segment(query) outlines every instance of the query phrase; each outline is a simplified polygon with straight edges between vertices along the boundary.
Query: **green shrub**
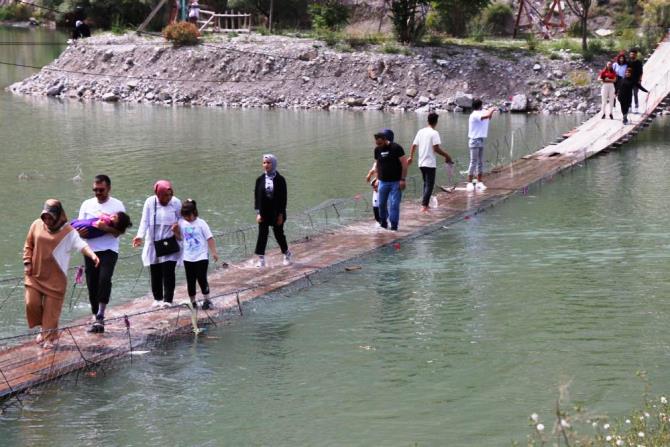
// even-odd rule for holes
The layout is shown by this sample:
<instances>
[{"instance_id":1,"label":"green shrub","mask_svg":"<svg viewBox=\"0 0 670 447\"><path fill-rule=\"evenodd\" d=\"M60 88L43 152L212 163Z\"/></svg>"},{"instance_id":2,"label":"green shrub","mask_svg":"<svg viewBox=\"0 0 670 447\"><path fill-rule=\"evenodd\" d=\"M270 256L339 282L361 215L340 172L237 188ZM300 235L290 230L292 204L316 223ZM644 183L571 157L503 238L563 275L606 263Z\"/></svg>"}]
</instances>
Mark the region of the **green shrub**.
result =
<instances>
[{"instance_id":1,"label":"green shrub","mask_svg":"<svg viewBox=\"0 0 670 447\"><path fill-rule=\"evenodd\" d=\"M622 35L626 29L631 29L636 28L636 20L634 15L624 12L619 13L614 16L615 30L616 35Z\"/></svg>"},{"instance_id":2,"label":"green shrub","mask_svg":"<svg viewBox=\"0 0 670 447\"><path fill-rule=\"evenodd\" d=\"M126 30L126 28L122 22L120 16L117 15L113 20L112 23L111 28L111 32L116 35L121 35L125 34Z\"/></svg>"},{"instance_id":3,"label":"green shrub","mask_svg":"<svg viewBox=\"0 0 670 447\"><path fill-rule=\"evenodd\" d=\"M566 31L567 35L571 37L581 37L582 35L582 24L580 20L575 21L569 25Z\"/></svg>"},{"instance_id":4,"label":"green shrub","mask_svg":"<svg viewBox=\"0 0 670 447\"><path fill-rule=\"evenodd\" d=\"M468 36L472 39L477 42L483 42L490 33L489 27L479 18L475 18L469 23L467 28L468 32Z\"/></svg>"},{"instance_id":5,"label":"green shrub","mask_svg":"<svg viewBox=\"0 0 670 447\"><path fill-rule=\"evenodd\" d=\"M498 36L508 35L511 27L513 26L514 18L512 7L504 3L493 3L485 8L481 15L483 24L488 27L491 33Z\"/></svg>"},{"instance_id":6,"label":"green shrub","mask_svg":"<svg viewBox=\"0 0 670 447\"><path fill-rule=\"evenodd\" d=\"M329 46L334 46L342 41L342 36L339 32L323 29L317 32L316 38L325 42Z\"/></svg>"},{"instance_id":7,"label":"green shrub","mask_svg":"<svg viewBox=\"0 0 670 447\"><path fill-rule=\"evenodd\" d=\"M607 51L605 47L600 39L590 39L588 43L588 50L592 55L606 53Z\"/></svg>"},{"instance_id":8,"label":"green shrub","mask_svg":"<svg viewBox=\"0 0 670 447\"><path fill-rule=\"evenodd\" d=\"M383 52L389 54L400 54L402 49L393 43L386 43L382 45L381 50Z\"/></svg>"},{"instance_id":9,"label":"green shrub","mask_svg":"<svg viewBox=\"0 0 670 447\"><path fill-rule=\"evenodd\" d=\"M340 28L347 23L349 16L349 12L348 8L337 0L328 0L323 3L314 3L308 6L308 12L311 17L313 28L319 30L324 29L331 30L335 30Z\"/></svg>"},{"instance_id":10,"label":"green shrub","mask_svg":"<svg viewBox=\"0 0 670 447\"><path fill-rule=\"evenodd\" d=\"M7 6L0 7L0 20L26 21L34 14L31 8L24 4L15 4Z\"/></svg>"},{"instance_id":11,"label":"green shrub","mask_svg":"<svg viewBox=\"0 0 670 447\"><path fill-rule=\"evenodd\" d=\"M175 46L186 45L197 45L200 34L197 27L193 23L187 22L178 22L166 26L163 30L163 35L165 39L172 42Z\"/></svg>"},{"instance_id":12,"label":"green shrub","mask_svg":"<svg viewBox=\"0 0 670 447\"><path fill-rule=\"evenodd\" d=\"M255 29L256 33L260 34L261 35L266 36L270 35L270 31L266 26L262 25L260 26L259 26Z\"/></svg>"},{"instance_id":13,"label":"green shrub","mask_svg":"<svg viewBox=\"0 0 670 447\"><path fill-rule=\"evenodd\" d=\"M526 36L525 38L527 47L529 51L535 51L537 48L538 44L538 40L534 33L533 32L529 32Z\"/></svg>"},{"instance_id":14,"label":"green shrub","mask_svg":"<svg viewBox=\"0 0 670 447\"><path fill-rule=\"evenodd\" d=\"M591 77L588 71L584 70L575 70L568 73L568 78L572 85L576 87L585 87L591 84Z\"/></svg>"},{"instance_id":15,"label":"green shrub","mask_svg":"<svg viewBox=\"0 0 670 447\"><path fill-rule=\"evenodd\" d=\"M646 28L656 28L667 29L670 25L670 0L643 0L642 4L643 10L642 20L643 24Z\"/></svg>"}]
</instances>

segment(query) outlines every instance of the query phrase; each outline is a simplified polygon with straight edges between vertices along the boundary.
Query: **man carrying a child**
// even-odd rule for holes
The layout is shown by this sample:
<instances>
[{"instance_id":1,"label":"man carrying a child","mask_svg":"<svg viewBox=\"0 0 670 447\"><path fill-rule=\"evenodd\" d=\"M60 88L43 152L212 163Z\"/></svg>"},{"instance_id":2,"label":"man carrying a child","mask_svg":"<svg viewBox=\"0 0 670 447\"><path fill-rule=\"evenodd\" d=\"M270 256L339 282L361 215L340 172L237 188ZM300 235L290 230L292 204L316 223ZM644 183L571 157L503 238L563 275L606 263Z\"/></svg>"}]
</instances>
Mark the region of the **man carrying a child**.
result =
<instances>
[{"instance_id":1,"label":"man carrying a child","mask_svg":"<svg viewBox=\"0 0 670 447\"><path fill-rule=\"evenodd\" d=\"M110 298L112 286L112 278L118 257L119 245L118 237L123 232L113 226L106 224L101 220L95 226L106 234L100 237L88 238L88 230L84 228L78 230L81 237L86 239L90 247L96 254L100 260L99 268L95 268L88 258L85 258L85 270L91 310L96 320L88 331L92 333L104 333L104 324L105 310ZM120 212L125 212L125 207L121 201L110 196L111 186L111 179L106 175L102 174L95 176L93 184L93 192L95 197L85 200L81 205L78 218L83 219L99 218L103 215L110 215Z\"/></svg>"}]
</instances>

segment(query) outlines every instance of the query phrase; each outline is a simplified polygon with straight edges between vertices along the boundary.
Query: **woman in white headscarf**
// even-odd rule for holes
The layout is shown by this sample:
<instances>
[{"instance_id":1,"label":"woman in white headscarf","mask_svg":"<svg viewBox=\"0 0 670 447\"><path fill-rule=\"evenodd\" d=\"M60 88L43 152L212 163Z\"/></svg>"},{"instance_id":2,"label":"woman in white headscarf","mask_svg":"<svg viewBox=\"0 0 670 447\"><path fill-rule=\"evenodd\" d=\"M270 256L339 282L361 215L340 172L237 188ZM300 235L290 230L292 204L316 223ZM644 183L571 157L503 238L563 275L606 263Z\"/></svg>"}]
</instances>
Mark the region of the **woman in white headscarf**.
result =
<instances>
[{"instance_id":1,"label":"woman in white headscarf","mask_svg":"<svg viewBox=\"0 0 670 447\"><path fill-rule=\"evenodd\" d=\"M270 226L272 227L275 238L284 256L283 265L290 265L292 256L289 250L283 227L286 220L287 192L287 187L285 179L277 170L277 158L271 154L265 154L262 163L264 173L256 179L254 205L256 212L256 220L259 226L258 236L255 253L258 257L256 267L266 267L265 252Z\"/></svg>"}]
</instances>

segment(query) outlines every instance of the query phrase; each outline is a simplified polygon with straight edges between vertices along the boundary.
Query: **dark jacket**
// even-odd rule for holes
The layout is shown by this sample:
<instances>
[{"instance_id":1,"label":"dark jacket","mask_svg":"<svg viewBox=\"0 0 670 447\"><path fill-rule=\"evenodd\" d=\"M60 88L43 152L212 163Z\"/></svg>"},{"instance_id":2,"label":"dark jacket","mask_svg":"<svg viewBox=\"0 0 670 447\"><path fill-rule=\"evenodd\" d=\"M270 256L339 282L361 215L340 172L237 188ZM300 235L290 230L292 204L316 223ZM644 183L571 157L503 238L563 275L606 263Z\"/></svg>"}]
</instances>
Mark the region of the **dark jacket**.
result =
<instances>
[{"instance_id":1,"label":"dark jacket","mask_svg":"<svg viewBox=\"0 0 670 447\"><path fill-rule=\"evenodd\" d=\"M256 181L254 199L254 207L260 214L264 221L273 225L276 221L278 215L282 213L284 221L288 218L286 214L287 198L287 187L285 179L278 171L273 180L273 193L272 198L267 197L265 189L265 173L258 177Z\"/></svg>"},{"instance_id":2,"label":"dark jacket","mask_svg":"<svg viewBox=\"0 0 670 447\"><path fill-rule=\"evenodd\" d=\"M623 78L621 81L617 90L617 96L620 102L627 104L630 104L633 95L633 91L636 87L640 90L644 92L648 92L639 82L635 80L631 77L632 78Z\"/></svg>"}]
</instances>

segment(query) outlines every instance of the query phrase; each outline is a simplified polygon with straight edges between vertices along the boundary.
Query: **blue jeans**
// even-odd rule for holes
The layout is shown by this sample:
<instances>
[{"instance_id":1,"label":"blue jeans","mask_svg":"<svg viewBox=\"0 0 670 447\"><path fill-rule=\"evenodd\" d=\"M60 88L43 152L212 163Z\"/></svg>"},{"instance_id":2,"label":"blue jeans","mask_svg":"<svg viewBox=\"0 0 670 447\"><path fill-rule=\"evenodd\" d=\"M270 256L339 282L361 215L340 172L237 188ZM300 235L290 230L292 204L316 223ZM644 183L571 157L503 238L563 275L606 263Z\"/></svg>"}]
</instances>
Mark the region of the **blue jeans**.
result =
<instances>
[{"instance_id":1,"label":"blue jeans","mask_svg":"<svg viewBox=\"0 0 670 447\"><path fill-rule=\"evenodd\" d=\"M397 230L399 221L399 217L400 205L402 193L400 189L400 181L391 182L383 181L379 181L378 187L379 199L379 206L380 222L383 227L387 227L387 219L390 220L391 228L393 230Z\"/></svg>"}]
</instances>

